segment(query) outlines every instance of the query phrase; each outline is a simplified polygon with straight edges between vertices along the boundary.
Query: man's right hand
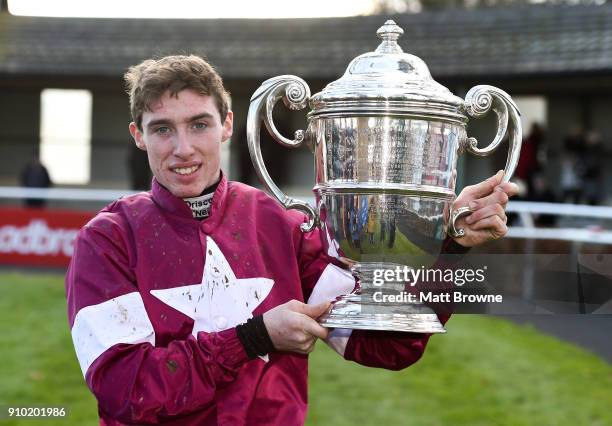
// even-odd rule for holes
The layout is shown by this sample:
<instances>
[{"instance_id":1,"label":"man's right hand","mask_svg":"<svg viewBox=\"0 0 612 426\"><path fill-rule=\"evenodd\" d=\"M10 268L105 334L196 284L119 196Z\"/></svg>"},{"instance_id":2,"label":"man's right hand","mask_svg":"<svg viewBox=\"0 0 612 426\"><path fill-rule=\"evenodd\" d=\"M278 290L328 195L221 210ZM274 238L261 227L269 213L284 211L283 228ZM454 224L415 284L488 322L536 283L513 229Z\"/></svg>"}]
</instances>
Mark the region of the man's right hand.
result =
<instances>
[{"instance_id":1,"label":"man's right hand","mask_svg":"<svg viewBox=\"0 0 612 426\"><path fill-rule=\"evenodd\" d=\"M287 351L305 354L309 353L313 350L317 338L326 339L330 330L319 325L316 320L328 310L330 306L329 302L322 303L317 305L311 305L305 304L296 300L292 300L284 304L278 306L263 314L264 323L276 350L281 351Z\"/></svg>"}]
</instances>

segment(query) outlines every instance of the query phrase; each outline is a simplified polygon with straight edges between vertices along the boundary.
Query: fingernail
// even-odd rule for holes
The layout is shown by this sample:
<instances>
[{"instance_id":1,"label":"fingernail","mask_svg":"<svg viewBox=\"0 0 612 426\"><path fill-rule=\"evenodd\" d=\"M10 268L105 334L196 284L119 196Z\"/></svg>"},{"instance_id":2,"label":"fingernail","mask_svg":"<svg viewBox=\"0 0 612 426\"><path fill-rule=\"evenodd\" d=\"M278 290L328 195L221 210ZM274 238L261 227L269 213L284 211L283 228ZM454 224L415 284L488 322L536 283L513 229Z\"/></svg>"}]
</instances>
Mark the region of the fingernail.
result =
<instances>
[{"instance_id":1,"label":"fingernail","mask_svg":"<svg viewBox=\"0 0 612 426\"><path fill-rule=\"evenodd\" d=\"M495 189L495 191L502 192L504 192L503 188L501 186L497 186Z\"/></svg>"},{"instance_id":2,"label":"fingernail","mask_svg":"<svg viewBox=\"0 0 612 426\"><path fill-rule=\"evenodd\" d=\"M468 205L470 209L475 209L477 207L477 203L474 201L470 201Z\"/></svg>"}]
</instances>

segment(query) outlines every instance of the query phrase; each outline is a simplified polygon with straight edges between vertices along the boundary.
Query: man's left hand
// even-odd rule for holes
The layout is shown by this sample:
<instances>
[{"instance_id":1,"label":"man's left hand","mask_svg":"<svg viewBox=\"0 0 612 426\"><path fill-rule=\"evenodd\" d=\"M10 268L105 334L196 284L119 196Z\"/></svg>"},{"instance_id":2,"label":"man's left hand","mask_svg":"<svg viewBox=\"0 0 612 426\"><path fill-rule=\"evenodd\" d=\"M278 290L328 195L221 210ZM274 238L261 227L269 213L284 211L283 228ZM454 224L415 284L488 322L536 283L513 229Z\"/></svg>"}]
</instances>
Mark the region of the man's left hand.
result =
<instances>
[{"instance_id":1,"label":"man's left hand","mask_svg":"<svg viewBox=\"0 0 612 426\"><path fill-rule=\"evenodd\" d=\"M468 206L473 212L468 216L461 217L456 223L456 227L465 229L465 236L454 238L457 243L466 247L471 247L501 238L506 235L507 231L505 210L509 197L516 195L518 191L518 186L510 182L502 182L504 173L500 170L497 174L478 184L465 187L458 196L453 205L453 210Z\"/></svg>"}]
</instances>

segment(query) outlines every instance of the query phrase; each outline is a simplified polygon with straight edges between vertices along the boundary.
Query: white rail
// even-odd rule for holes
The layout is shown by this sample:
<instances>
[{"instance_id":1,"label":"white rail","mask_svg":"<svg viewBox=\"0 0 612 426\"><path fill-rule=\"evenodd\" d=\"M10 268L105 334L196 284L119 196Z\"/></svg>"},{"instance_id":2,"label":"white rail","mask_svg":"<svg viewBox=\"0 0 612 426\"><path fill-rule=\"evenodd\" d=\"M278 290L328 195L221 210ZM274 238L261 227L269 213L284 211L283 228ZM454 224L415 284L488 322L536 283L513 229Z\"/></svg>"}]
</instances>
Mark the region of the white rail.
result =
<instances>
[{"instance_id":1,"label":"white rail","mask_svg":"<svg viewBox=\"0 0 612 426\"><path fill-rule=\"evenodd\" d=\"M121 190L97 189L48 188L34 188L12 187L0 187L0 198L19 199L29 199L68 200L95 201L113 201L121 197L137 193L137 191Z\"/></svg>"},{"instance_id":2,"label":"white rail","mask_svg":"<svg viewBox=\"0 0 612 426\"><path fill-rule=\"evenodd\" d=\"M510 226L508 230L507 238L539 239L567 241L608 244L612 244L612 232L603 230L575 228L548 228L526 227L514 227Z\"/></svg>"},{"instance_id":3,"label":"white rail","mask_svg":"<svg viewBox=\"0 0 612 426\"><path fill-rule=\"evenodd\" d=\"M558 215L580 217L590 217L597 218L612 219L612 207L602 206L595 206L571 204L519 201L510 201L507 206L507 211L517 213L544 214Z\"/></svg>"},{"instance_id":4,"label":"white rail","mask_svg":"<svg viewBox=\"0 0 612 426\"><path fill-rule=\"evenodd\" d=\"M599 227L585 228L548 228L536 227L534 221L534 215L543 214L570 217L586 217L598 219L612 219L612 207L569 204L516 201L510 201L507 206L507 212L518 214L522 226L513 226L509 227L507 238L542 239L607 244L612 244L612 232Z\"/></svg>"},{"instance_id":5,"label":"white rail","mask_svg":"<svg viewBox=\"0 0 612 426\"><path fill-rule=\"evenodd\" d=\"M518 214L522 225L510 227L507 237L514 238L540 239L612 244L612 231L605 230L600 228L543 228L535 227L533 217L534 215L543 214L571 217L588 217L598 219L612 219L612 207L554 203L549 203L518 201L509 201L506 212ZM95 189L53 188L48 189L38 188L8 187L0 187L0 198L15 199L36 198L52 200L58 200L108 202L115 200L121 197L137 193L137 191L123 190Z\"/></svg>"}]
</instances>

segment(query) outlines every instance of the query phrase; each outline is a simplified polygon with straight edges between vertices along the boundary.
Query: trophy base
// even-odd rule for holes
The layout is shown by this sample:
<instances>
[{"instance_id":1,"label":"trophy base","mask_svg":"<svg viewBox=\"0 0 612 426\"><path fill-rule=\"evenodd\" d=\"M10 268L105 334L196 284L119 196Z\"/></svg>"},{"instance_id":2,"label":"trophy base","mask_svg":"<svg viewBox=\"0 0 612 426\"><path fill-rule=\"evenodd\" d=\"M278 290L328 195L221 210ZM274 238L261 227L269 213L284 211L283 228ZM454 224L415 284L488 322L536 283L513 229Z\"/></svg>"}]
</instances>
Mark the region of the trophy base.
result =
<instances>
[{"instance_id":1,"label":"trophy base","mask_svg":"<svg viewBox=\"0 0 612 426\"><path fill-rule=\"evenodd\" d=\"M386 304L373 301L371 295L355 294L349 294L340 297L332 306L331 311L319 318L320 325L329 328L339 328L394 331L421 333L446 333L445 329L432 309L420 303Z\"/></svg>"}]
</instances>

